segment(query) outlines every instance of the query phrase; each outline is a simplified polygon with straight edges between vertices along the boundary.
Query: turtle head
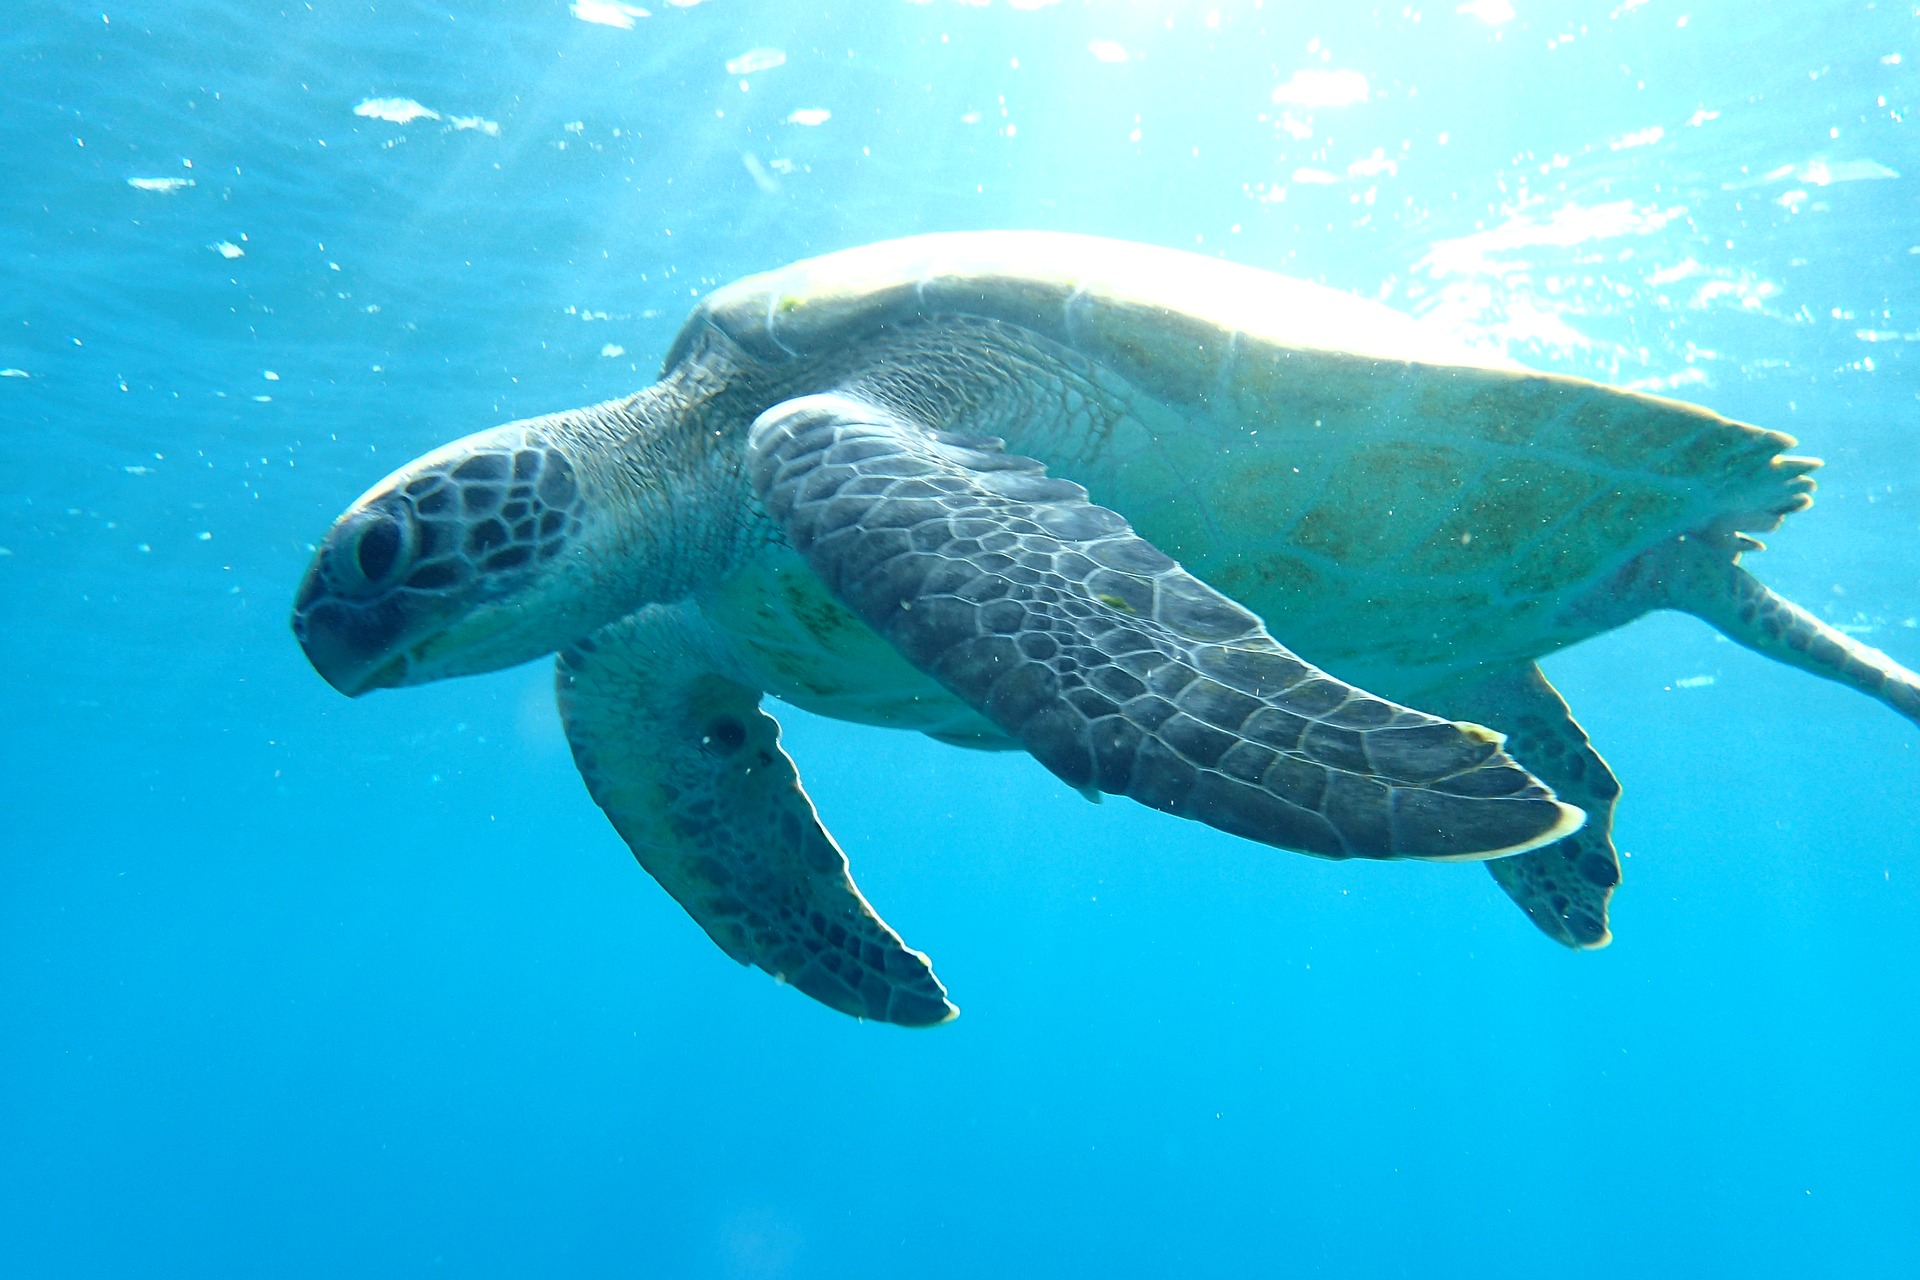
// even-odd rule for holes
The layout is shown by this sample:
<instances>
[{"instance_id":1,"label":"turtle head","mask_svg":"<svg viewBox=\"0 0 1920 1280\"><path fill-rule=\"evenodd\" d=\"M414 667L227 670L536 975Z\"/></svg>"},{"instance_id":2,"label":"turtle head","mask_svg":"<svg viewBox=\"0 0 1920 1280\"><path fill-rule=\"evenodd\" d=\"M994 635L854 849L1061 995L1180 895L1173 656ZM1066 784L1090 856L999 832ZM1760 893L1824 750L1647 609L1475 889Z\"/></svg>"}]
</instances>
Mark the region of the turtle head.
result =
<instances>
[{"instance_id":1,"label":"turtle head","mask_svg":"<svg viewBox=\"0 0 1920 1280\"><path fill-rule=\"evenodd\" d=\"M607 545L621 535L594 511L620 504L595 501L600 473L592 436L576 429L587 412L505 425L452 443L422 457L375 485L338 519L319 546L296 598L292 627L313 667L346 695L505 668L555 650L637 606L627 597L638 585L626 581Z\"/></svg>"}]
</instances>

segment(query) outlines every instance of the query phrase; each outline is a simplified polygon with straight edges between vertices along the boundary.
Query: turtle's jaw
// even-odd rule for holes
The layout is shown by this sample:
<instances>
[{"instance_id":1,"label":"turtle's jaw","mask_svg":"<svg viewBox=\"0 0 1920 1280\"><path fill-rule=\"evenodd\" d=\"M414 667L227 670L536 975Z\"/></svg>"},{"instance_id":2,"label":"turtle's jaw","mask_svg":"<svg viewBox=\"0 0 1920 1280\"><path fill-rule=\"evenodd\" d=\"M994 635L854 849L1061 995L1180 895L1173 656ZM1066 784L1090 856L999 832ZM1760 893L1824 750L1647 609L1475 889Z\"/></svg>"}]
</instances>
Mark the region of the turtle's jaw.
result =
<instances>
[{"instance_id":1,"label":"turtle's jaw","mask_svg":"<svg viewBox=\"0 0 1920 1280\"><path fill-rule=\"evenodd\" d=\"M499 601L461 610L456 601L425 599L400 593L372 601L358 601L321 594L309 600L304 592L293 618L293 629L311 665L333 688L352 698L375 690L422 684L454 676L478 674L512 666L552 651L557 643L546 636L529 634L527 610Z\"/></svg>"},{"instance_id":2,"label":"turtle's jaw","mask_svg":"<svg viewBox=\"0 0 1920 1280\"><path fill-rule=\"evenodd\" d=\"M374 670L348 674L330 675L325 671L320 672L337 691L350 697L357 697L378 689L400 687L408 683L409 660L407 655L399 655Z\"/></svg>"},{"instance_id":3,"label":"turtle's jaw","mask_svg":"<svg viewBox=\"0 0 1920 1280\"><path fill-rule=\"evenodd\" d=\"M354 503L321 540L294 603L292 627L311 664L334 688L347 695L503 669L549 654L651 601L675 598L687 588L673 573L686 556L656 556L658 549L678 545L668 502L648 499L666 486L654 478L648 458L619 453L632 438L646 439L655 417L667 421L679 402L639 405L637 400L499 426L444 446L393 472Z\"/></svg>"},{"instance_id":4,"label":"turtle's jaw","mask_svg":"<svg viewBox=\"0 0 1920 1280\"><path fill-rule=\"evenodd\" d=\"M545 654L577 637L576 615L601 603L575 573L586 524L581 476L556 434L537 422L499 427L455 442L402 467L353 503L322 540L294 601L293 630L315 671L346 695L501 669Z\"/></svg>"},{"instance_id":5,"label":"turtle's jaw","mask_svg":"<svg viewBox=\"0 0 1920 1280\"><path fill-rule=\"evenodd\" d=\"M376 689L398 687L409 683L407 677L411 665L407 655L399 655L371 672L356 686L348 687L336 684L336 688L352 698Z\"/></svg>"},{"instance_id":6,"label":"turtle's jaw","mask_svg":"<svg viewBox=\"0 0 1920 1280\"><path fill-rule=\"evenodd\" d=\"M374 690L419 682L412 674L416 658L410 647L394 650L395 633L403 633L401 601L379 601L369 607L323 594L311 597L304 589L292 620L294 633L311 665L337 691L353 698Z\"/></svg>"}]
</instances>

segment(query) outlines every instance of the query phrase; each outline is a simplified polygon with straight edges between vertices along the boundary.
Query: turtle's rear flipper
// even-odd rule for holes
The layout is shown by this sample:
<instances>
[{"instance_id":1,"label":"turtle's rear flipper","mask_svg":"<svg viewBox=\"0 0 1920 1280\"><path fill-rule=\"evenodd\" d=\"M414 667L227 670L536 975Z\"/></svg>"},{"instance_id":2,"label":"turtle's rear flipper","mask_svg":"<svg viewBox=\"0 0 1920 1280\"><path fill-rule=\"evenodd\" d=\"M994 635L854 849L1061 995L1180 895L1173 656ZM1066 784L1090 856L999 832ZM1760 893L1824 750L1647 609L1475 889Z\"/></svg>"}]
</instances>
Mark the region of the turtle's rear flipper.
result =
<instances>
[{"instance_id":1,"label":"turtle's rear flipper","mask_svg":"<svg viewBox=\"0 0 1920 1280\"><path fill-rule=\"evenodd\" d=\"M1770 589L1739 565L1740 552L1709 537L1694 535L1675 540L1645 554L1628 569L1641 575L1649 593L1662 603L1702 618L1733 641L1767 656L1869 694L1920 724L1920 677L1881 651L1861 644Z\"/></svg>"},{"instance_id":2,"label":"turtle's rear flipper","mask_svg":"<svg viewBox=\"0 0 1920 1280\"><path fill-rule=\"evenodd\" d=\"M1589 818L1581 829L1552 844L1487 864L1490 874L1544 934L1575 950L1597 949L1611 942L1607 907L1622 870L1609 832L1620 786L1559 695L1534 663L1526 663L1442 688L1423 700L1442 713L1493 725L1506 735L1506 747L1563 799L1584 807Z\"/></svg>"},{"instance_id":3,"label":"turtle's rear flipper","mask_svg":"<svg viewBox=\"0 0 1920 1280\"><path fill-rule=\"evenodd\" d=\"M758 708L760 693L714 673L697 642L699 622L678 609L654 606L604 628L559 656L557 698L575 759L591 793L642 865L730 956L757 966L825 1004L854 1016L911 1025L942 1023L956 1014L923 954L909 948L874 912L850 879L846 857L820 825L790 760L778 744L778 723Z\"/></svg>"},{"instance_id":4,"label":"turtle's rear flipper","mask_svg":"<svg viewBox=\"0 0 1920 1280\"><path fill-rule=\"evenodd\" d=\"M748 465L758 494L829 589L914 663L1002 728L1070 786L1113 793L1268 844L1333 857L1479 859L1517 852L1563 838L1583 819L1500 751L1498 735L1399 707L1329 677L1273 641L1258 618L1194 578L1070 482L1048 477L1040 463L1004 452L999 443L939 433L851 395L817 395L773 406L751 428Z\"/></svg>"}]
</instances>

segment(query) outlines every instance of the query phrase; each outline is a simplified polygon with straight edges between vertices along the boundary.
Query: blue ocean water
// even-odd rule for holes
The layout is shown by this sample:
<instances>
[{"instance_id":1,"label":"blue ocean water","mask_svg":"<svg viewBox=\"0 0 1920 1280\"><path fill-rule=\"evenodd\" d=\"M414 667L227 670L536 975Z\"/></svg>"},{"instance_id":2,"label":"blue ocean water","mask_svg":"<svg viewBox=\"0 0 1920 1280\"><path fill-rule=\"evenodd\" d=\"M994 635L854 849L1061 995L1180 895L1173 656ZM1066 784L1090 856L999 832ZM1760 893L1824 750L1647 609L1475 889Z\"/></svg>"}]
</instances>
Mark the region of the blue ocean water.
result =
<instances>
[{"instance_id":1,"label":"blue ocean water","mask_svg":"<svg viewBox=\"0 0 1920 1280\"><path fill-rule=\"evenodd\" d=\"M1754 657L1691 619L1661 614L1551 658L1546 667L1624 783L1613 946L1580 956L1546 942L1475 867L1317 863L1113 801L1094 809L1023 757L979 755L781 709L787 743L870 899L939 968L964 1016L932 1032L853 1022L728 961L636 865L580 786L553 713L546 664L347 702L311 673L286 626L312 542L364 486L429 446L496 422L621 395L647 383L688 306L715 284L809 254L923 230L1038 226L1135 238L1310 277L1448 321L1534 365L1678 395L1796 436L1827 464L1818 501L1750 562L1771 585L1911 666L1920 665L1920 389L1907 374L1920 323L1914 10L1902 3L1475 0L1469 5L1066 3L414 3L11 0L0 20L0 619L0 1275L39 1276L1883 1276L1920 1275L1919 730L1865 697Z\"/></svg>"}]
</instances>

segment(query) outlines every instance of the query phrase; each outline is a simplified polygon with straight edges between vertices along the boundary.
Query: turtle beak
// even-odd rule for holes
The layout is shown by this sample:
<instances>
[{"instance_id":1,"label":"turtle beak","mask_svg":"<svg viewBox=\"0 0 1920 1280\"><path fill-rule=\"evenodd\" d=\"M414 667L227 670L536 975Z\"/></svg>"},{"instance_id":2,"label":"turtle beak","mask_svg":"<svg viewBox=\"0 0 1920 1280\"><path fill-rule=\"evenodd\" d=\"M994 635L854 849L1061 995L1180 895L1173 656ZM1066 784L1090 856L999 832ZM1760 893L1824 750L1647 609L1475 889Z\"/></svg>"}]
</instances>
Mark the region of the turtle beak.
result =
<instances>
[{"instance_id":1,"label":"turtle beak","mask_svg":"<svg viewBox=\"0 0 1920 1280\"><path fill-rule=\"evenodd\" d=\"M577 560L560 554L581 535L586 501L579 476L559 447L527 425L511 424L452 443L409 464L370 489L341 516L321 541L294 601L292 628L314 670L345 695L501 669L540 656L605 621L592 574L568 575ZM581 596L594 608L582 615Z\"/></svg>"},{"instance_id":2,"label":"turtle beak","mask_svg":"<svg viewBox=\"0 0 1920 1280\"><path fill-rule=\"evenodd\" d=\"M405 683L410 662L406 652L396 652L396 645L410 630L403 599L392 595L373 601L345 600L330 592L320 577L318 561L304 580L292 619L292 629L311 665L333 688L350 697Z\"/></svg>"},{"instance_id":3,"label":"turtle beak","mask_svg":"<svg viewBox=\"0 0 1920 1280\"><path fill-rule=\"evenodd\" d=\"M320 545L295 598L291 627L311 665L333 688L353 698L375 689L413 683L421 642L444 629L450 612L457 612L460 603L441 594L403 590L400 580L407 570L420 535L410 509L389 495L368 503L358 504L339 520ZM369 569L381 576L370 580Z\"/></svg>"},{"instance_id":4,"label":"turtle beak","mask_svg":"<svg viewBox=\"0 0 1920 1280\"><path fill-rule=\"evenodd\" d=\"M402 536L385 532L402 521L376 504L352 508L327 535L307 572L294 601L291 627L310 664L333 688L352 698L372 691L499 669L553 651L557 644L530 623L546 617L545 610L524 607L511 590L516 584L511 576L471 577L437 589L416 586L419 575L402 579L410 561L391 561L383 549L387 543L412 548L424 539L416 532ZM381 572L385 580L369 580L369 567Z\"/></svg>"}]
</instances>

